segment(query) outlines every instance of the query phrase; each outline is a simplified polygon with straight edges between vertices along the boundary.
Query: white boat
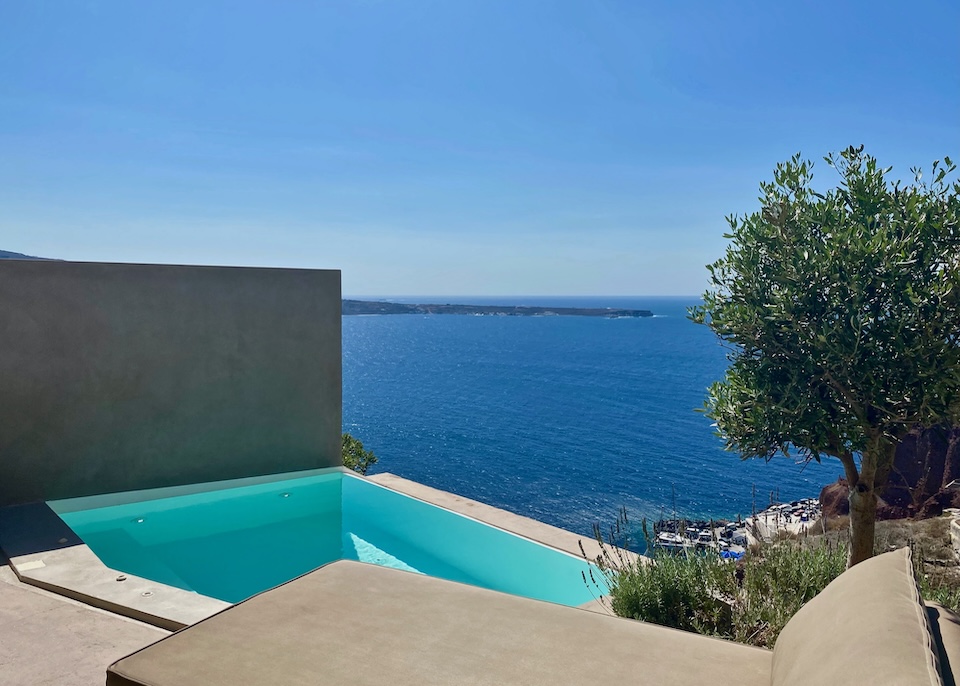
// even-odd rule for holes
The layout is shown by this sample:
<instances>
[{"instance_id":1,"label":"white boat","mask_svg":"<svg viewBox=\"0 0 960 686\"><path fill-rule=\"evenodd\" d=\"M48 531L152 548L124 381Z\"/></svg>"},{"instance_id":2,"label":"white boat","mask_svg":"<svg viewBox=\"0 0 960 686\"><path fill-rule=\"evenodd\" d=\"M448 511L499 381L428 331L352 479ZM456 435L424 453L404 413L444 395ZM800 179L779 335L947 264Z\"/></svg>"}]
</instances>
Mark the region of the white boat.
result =
<instances>
[{"instance_id":1,"label":"white boat","mask_svg":"<svg viewBox=\"0 0 960 686\"><path fill-rule=\"evenodd\" d=\"M680 534L669 532L659 532L654 541L654 546L673 551L684 549L690 545L689 541L685 540Z\"/></svg>"}]
</instances>

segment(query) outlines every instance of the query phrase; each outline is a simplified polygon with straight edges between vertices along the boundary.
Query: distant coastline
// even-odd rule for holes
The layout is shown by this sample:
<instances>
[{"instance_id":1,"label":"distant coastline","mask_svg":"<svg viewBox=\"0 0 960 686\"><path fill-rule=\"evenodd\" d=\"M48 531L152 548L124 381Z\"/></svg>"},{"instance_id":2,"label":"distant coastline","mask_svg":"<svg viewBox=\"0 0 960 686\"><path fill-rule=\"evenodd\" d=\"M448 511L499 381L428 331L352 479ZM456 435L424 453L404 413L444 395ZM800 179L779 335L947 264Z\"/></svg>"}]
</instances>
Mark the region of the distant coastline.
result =
<instances>
[{"instance_id":1,"label":"distant coastline","mask_svg":"<svg viewBox=\"0 0 960 686\"><path fill-rule=\"evenodd\" d=\"M578 316L612 318L629 318L652 317L653 313L648 310L613 308L590 308L534 306L486 305L441 304L408 304L388 302L352 300L344 299L342 303L342 315L392 315L415 314L442 314L488 316Z\"/></svg>"},{"instance_id":2,"label":"distant coastline","mask_svg":"<svg viewBox=\"0 0 960 686\"><path fill-rule=\"evenodd\" d=\"M4 250L0 250L0 259L15 259L38 260L44 260L47 258L42 258L28 255L16 252L8 251Z\"/></svg>"}]
</instances>

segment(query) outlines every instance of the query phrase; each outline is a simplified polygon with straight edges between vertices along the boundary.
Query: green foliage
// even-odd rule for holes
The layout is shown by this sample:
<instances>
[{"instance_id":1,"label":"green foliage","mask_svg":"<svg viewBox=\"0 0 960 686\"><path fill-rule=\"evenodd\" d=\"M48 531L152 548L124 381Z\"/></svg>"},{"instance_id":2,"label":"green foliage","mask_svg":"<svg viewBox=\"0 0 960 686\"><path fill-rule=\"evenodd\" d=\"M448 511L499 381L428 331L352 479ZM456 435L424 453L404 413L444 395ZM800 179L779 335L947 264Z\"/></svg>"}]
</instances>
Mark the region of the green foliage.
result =
<instances>
[{"instance_id":1,"label":"green foliage","mask_svg":"<svg viewBox=\"0 0 960 686\"><path fill-rule=\"evenodd\" d=\"M920 591L922 596L925 601L931 601L939 604L955 612L960 612L960 588L955 585L951 585L932 581L928 575L924 575L920 577Z\"/></svg>"},{"instance_id":2,"label":"green foliage","mask_svg":"<svg viewBox=\"0 0 960 686\"><path fill-rule=\"evenodd\" d=\"M811 189L812 165L796 156L777 167L773 181L761 184L761 210L743 217L728 217L730 243L724 258L709 266L711 289L704 296L704 306L691 309L692 319L709 326L730 346L731 365L725 380L712 386L706 406L729 446L746 457L767 457L794 448L809 457L867 450L875 433L897 439L916 424L930 425L958 417L960 401L960 182L946 183L956 167L947 157L944 167L935 162L933 183L892 184L873 158L852 147L837 157L824 158L843 175L840 187L821 194Z\"/></svg>"},{"instance_id":3,"label":"green foliage","mask_svg":"<svg viewBox=\"0 0 960 686\"><path fill-rule=\"evenodd\" d=\"M657 554L652 562L640 560L606 576L612 609L619 616L646 621L683 630L705 634L727 636L731 634L730 605L723 599L735 584L732 574L733 568L715 555L681 555Z\"/></svg>"},{"instance_id":4,"label":"green foliage","mask_svg":"<svg viewBox=\"0 0 960 686\"><path fill-rule=\"evenodd\" d=\"M715 555L654 553L653 560L632 555L615 544L625 542L630 527L623 512L605 539L595 530L602 553L593 561L599 568L603 583L594 585L608 590L609 605L617 615L763 647L772 647L784 626L800 609L845 570L848 551L843 532L801 537L776 543L756 543L740 562L724 560ZM916 521L883 522L877 539L879 551L893 550L908 544L912 548L915 571L922 598L960 612L960 570L954 557L947 518Z\"/></svg>"},{"instance_id":5,"label":"green foliage","mask_svg":"<svg viewBox=\"0 0 960 686\"><path fill-rule=\"evenodd\" d=\"M691 308L691 319L709 326L729 347L730 364L724 380L710 387L705 407L729 449L748 457L766 458L795 450L804 461L833 455L842 461L851 487L862 501L850 500L858 515L851 518L853 549L869 551L872 544L856 531L874 520L875 498L887 481L896 446L911 428L960 422L960 181L949 182L957 167L948 159L933 164L933 180L925 183L917 169L912 184L890 183L875 159L852 147L825 160L841 174L840 186L821 194L812 188L812 164L796 156L776 168L773 181L761 184L761 209L744 217L728 217L730 243L723 258L708 267L711 285L701 307Z\"/></svg>"},{"instance_id":6,"label":"green foliage","mask_svg":"<svg viewBox=\"0 0 960 686\"><path fill-rule=\"evenodd\" d=\"M757 646L772 647L781 630L793 615L845 569L847 553L844 547L826 543L813 547L804 547L794 541L764 547L758 552L749 553L741 562L726 561L713 554L656 554L653 560L634 559L603 566L602 573L608 587L611 607L617 615L708 635L718 636Z\"/></svg>"},{"instance_id":7,"label":"green foliage","mask_svg":"<svg viewBox=\"0 0 960 686\"><path fill-rule=\"evenodd\" d=\"M353 470L361 474L366 474L368 468L378 461L378 459L373 452L365 449L361 441L355 438L348 433L343 433L342 438L342 450L343 466Z\"/></svg>"},{"instance_id":8,"label":"green foliage","mask_svg":"<svg viewBox=\"0 0 960 686\"><path fill-rule=\"evenodd\" d=\"M733 608L732 638L740 642L761 646L772 647L779 633L793 615L846 569L847 553L846 547L824 543L806 548L796 542L784 542L779 544L764 547L759 554L750 554L744 559L742 585Z\"/></svg>"}]
</instances>

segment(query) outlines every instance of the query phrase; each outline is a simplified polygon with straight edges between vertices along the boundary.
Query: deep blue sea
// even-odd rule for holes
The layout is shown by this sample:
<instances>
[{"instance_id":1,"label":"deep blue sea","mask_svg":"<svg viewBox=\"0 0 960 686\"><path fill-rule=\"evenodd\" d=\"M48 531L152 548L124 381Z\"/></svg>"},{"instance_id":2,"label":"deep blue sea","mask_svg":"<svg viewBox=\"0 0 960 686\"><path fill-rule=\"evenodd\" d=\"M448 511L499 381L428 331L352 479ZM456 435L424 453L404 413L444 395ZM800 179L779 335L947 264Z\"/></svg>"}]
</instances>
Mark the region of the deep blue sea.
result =
<instances>
[{"instance_id":1,"label":"deep blue sea","mask_svg":"<svg viewBox=\"0 0 960 686\"><path fill-rule=\"evenodd\" d=\"M566 316L522 317L431 315L344 316L343 321L343 426L380 457L371 473L387 471L583 534L591 534L595 522L607 530L623 506L635 522L676 512L687 517L728 517L751 514L755 490L758 509L766 506L777 488L782 501L815 495L841 472L838 464L800 466L785 457L766 463L725 452L707 417L695 410L702 407L707 385L723 376L726 354L710 330L686 319L686 308L698 302L696 297L422 297L381 298L397 302L530 305L650 309L654 318L614 319Z\"/></svg>"}]
</instances>

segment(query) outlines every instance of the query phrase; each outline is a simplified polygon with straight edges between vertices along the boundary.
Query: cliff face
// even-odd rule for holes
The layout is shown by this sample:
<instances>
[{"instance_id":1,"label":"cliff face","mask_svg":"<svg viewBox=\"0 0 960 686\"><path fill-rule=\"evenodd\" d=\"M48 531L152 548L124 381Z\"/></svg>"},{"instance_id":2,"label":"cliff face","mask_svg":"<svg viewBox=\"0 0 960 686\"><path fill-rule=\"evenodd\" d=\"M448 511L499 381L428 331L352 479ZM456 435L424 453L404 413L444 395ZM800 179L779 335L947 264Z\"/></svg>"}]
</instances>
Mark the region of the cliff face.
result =
<instances>
[{"instance_id":1,"label":"cliff face","mask_svg":"<svg viewBox=\"0 0 960 686\"><path fill-rule=\"evenodd\" d=\"M911 433L898 447L892 472L878 507L877 519L938 516L946 507L960 507L960 489L952 483L960 477L960 427L952 429L937 428ZM823 488L820 497L824 513L828 516L847 515L849 508L847 498L849 489L845 479L841 478L836 482Z\"/></svg>"},{"instance_id":2,"label":"cliff face","mask_svg":"<svg viewBox=\"0 0 960 686\"><path fill-rule=\"evenodd\" d=\"M911 510L914 515L922 517L939 515L944 508L960 506L960 490L951 484L960 477L960 426L951 430L938 428L912 434L899 446L895 462L884 497L889 502Z\"/></svg>"},{"instance_id":3,"label":"cliff face","mask_svg":"<svg viewBox=\"0 0 960 686\"><path fill-rule=\"evenodd\" d=\"M849 487L845 477L839 477L837 481L822 488L820 495L820 499L823 516L828 517L835 517L849 514ZM886 502L884 498L879 498L876 516L878 520L900 519L912 516L910 510Z\"/></svg>"}]
</instances>

